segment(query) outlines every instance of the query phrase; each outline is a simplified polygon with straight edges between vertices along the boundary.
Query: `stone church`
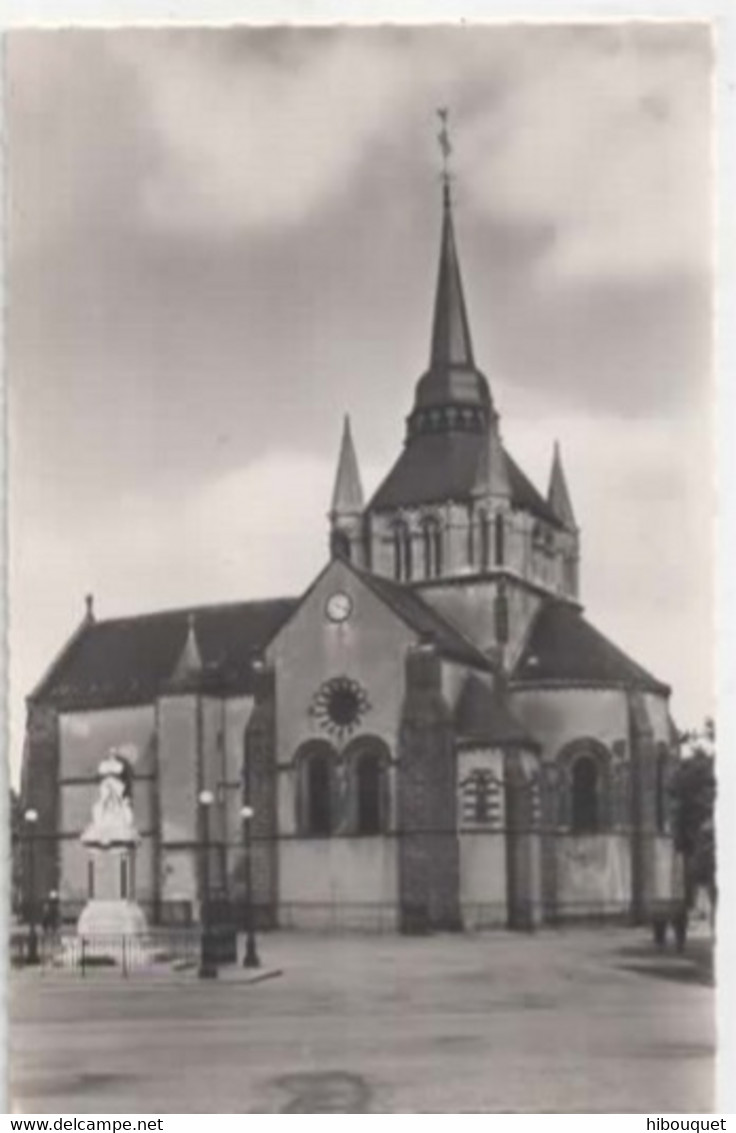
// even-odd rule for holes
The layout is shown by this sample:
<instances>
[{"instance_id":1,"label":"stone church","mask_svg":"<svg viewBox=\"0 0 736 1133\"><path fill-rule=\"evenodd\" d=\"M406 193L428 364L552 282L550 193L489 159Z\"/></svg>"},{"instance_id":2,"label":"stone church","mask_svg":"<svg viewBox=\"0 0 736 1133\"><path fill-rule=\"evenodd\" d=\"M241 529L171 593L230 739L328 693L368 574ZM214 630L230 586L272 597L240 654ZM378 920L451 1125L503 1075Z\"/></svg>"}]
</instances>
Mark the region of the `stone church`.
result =
<instances>
[{"instance_id":1,"label":"stone church","mask_svg":"<svg viewBox=\"0 0 736 1133\"><path fill-rule=\"evenodd\" d=\"M80 839L95 797L99 762L112 750L125 760L129 795L140 837L132 886L151 924L197 922L204 885L242 906L244 887L242 805L252 805L251 845L255 908L261 926L412 931L500 926L526 928L576 917L614 916L644 919L672 859L665 797L679 748L668 709L669 689L603 636L584 616L579 590L580 536L559 450L555 445L546 496L533 485L505 447L492 389L475 361L458 260L449 188L444 185L438 274L428 367L416 384L403 449L371 499L365 500L349 423L345 422L330 513L329 561L302 595L97 621L90 598L81 624L29 696L23 778L24 804L38 810L36 872L40 892L58 891L64 918L73 919L94 890L93 869ZM205 788L214 797L205 817L199 798Z\"/></svg>"}]
</instances>

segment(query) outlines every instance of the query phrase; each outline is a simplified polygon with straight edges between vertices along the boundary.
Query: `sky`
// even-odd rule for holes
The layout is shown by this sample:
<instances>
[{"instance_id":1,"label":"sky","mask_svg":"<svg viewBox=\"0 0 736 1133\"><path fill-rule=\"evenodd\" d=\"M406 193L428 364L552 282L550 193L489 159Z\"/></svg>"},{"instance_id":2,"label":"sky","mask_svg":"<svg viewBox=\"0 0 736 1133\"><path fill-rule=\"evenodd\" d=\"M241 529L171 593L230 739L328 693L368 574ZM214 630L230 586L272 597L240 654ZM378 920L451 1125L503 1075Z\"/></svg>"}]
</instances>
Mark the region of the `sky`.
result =
<instances>
[{"instance_id":1,"label":"sky","mask_svg":"<svg viewBox=\"0 0 736 1133\"><path fill-rule=\"evenodd\" d=\"M582 538L582 596L591 621L673 688L673 710L680 727L696 727L714 708L712 372L711 45L705 24L625 24L441 28L16 31L7 37L8 250L7 367L9 397L11 766L19 766L25 697L83 615L85 593L93 593L98 618L220 601L301 593L326 560L329 502L344 413L349 411L365 488L370 492L399 453L415 383L426 366L441 223L436 107L449 106L456 230L476 361L489 379L507 447L543 491L558 438Z\"/></svg>"}]
</instances>

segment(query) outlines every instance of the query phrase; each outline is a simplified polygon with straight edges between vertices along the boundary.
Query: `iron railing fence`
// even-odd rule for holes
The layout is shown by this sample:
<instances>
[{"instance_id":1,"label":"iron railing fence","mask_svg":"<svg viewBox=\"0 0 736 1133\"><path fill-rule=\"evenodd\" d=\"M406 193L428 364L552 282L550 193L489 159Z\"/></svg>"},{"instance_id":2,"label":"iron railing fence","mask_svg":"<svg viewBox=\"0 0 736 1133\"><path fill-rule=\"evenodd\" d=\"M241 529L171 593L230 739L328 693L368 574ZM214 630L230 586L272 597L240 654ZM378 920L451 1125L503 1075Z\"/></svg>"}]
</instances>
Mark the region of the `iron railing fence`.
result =
<instances>
[{"instance_id":1,"label":"iron railing fence","mask_svg":"<svg viewBox=\"0 0 736 1133\"><path fill-rule=\"evenodd\" d=\"M202 935L199 927L188 929L151 929L139 934L98 933L89 935L78 935L72 932L60 931L38 933L36 951L38 965L44 969L75 970L84 975L98 970L117 969L125 976L135 971L184 969L196 966L201 956ZM27 927L13 929L10 935L10 954L11 964L19 967L28 964L31 956L31 936ZM211 933L212 953L221 963L227 959L217 947L218 931L214 928Z\"/></svg>"}]
</instances>

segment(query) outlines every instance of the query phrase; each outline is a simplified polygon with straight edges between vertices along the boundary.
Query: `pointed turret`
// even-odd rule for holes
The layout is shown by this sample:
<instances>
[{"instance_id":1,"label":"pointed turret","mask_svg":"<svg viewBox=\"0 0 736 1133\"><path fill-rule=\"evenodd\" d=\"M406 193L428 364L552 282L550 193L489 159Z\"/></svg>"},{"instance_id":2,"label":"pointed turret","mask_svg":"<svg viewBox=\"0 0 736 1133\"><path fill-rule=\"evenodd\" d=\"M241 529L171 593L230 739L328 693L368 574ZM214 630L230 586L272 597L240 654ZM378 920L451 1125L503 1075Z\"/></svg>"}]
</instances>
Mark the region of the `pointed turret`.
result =
<instances>
[{"instance_id":1,"label":"pointed turret","mask_svg":"<svg viewBox=\"0 0 736 1133\"><path fill-rule=\"evenodd\" d=\"M346 414L332 499L331 510L332 517L358 514L362 512L364 500L357 459L352 438L349 415Z\"/></svg>"},{"instance_id":2,"label":"pointed turret","mask_svg":"<svg viewBox=\"0 0 736 1133\"><path fill-rule=\"evenodd\" d=\"M502 445L498 423L498 417L494 412L491 416L484 440L479 451L473 494L477 496L490 496L509 499L511 493L506 456Z\"/></svg>"},{"instance_id":3,"label":"pointed turret","mask_svg":"<svg viewBox=\"0 0 736 1133\"><path fill-rule=\"evenodd\" d=\"M439 267L433 319L430 364L430 370L439 370L450 367L474 368L473 352L455 238L449 185L445 183L443 187L443 215Z\"/></svg>"},{"instance_id":4,"label":"pointed turret","mask_svg":"<svg viewBox=\"0 0 736 1133\"><path fill-rule=\"evenodd\" d=\"M203 669L203 664L197 640L195 620L194 614L189 614L187 634L183 648L173 672L171 680L173 684L187 683L200 676Z\"/></svg>"},{"instance_id":5,"label":"pointed turret","mask_svg":"<svg viewBox=\"0 0 736 1133\"><path fill-rule=\"evenodd\" d=\"M566 528L573 531L577 529L575 518L562 464L559 442L555 441L553 458L547 499L550 506L557 517Z\"/></svg>"}]
</instances>

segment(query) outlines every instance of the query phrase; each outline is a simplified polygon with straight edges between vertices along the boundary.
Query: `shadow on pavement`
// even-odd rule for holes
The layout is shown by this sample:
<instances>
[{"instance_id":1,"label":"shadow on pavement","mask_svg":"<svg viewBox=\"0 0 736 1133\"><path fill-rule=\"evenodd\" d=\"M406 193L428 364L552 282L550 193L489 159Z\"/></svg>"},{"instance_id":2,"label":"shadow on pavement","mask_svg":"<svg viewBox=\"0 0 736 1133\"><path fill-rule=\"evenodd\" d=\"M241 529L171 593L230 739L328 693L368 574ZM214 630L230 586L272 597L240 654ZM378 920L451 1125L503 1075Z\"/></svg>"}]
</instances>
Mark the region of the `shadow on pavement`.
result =
<instances>
[{"instance_id":1,"label":"shadow on pavement","mask_svg":"<svg viewBox=\"0 0 736 1133\"><path fill-rule=\"evenodd\" d=\"M617 965L620 969L659 979L711 987L715 985L714 960L714 948L711 940L697 939L688 943L683 952L676 952L673 947L660 949L651 944L626 945L618 950L618 954L624 961Z\"/></svg>"},{"instance_id":2,"label":"shadow on pavement","mask_svg":"<svg viewBox=\"0 0 736 1133\"><path fill-rule=\"evenodd\" d=\"M357 1075L340 1071L334 1072L292 1074L274 1080L273 1084L286 1093L287 1098L278 1111L282 1113L368 1113L371 1091L364 1079Z\"/></svg>"}]
</instances>

